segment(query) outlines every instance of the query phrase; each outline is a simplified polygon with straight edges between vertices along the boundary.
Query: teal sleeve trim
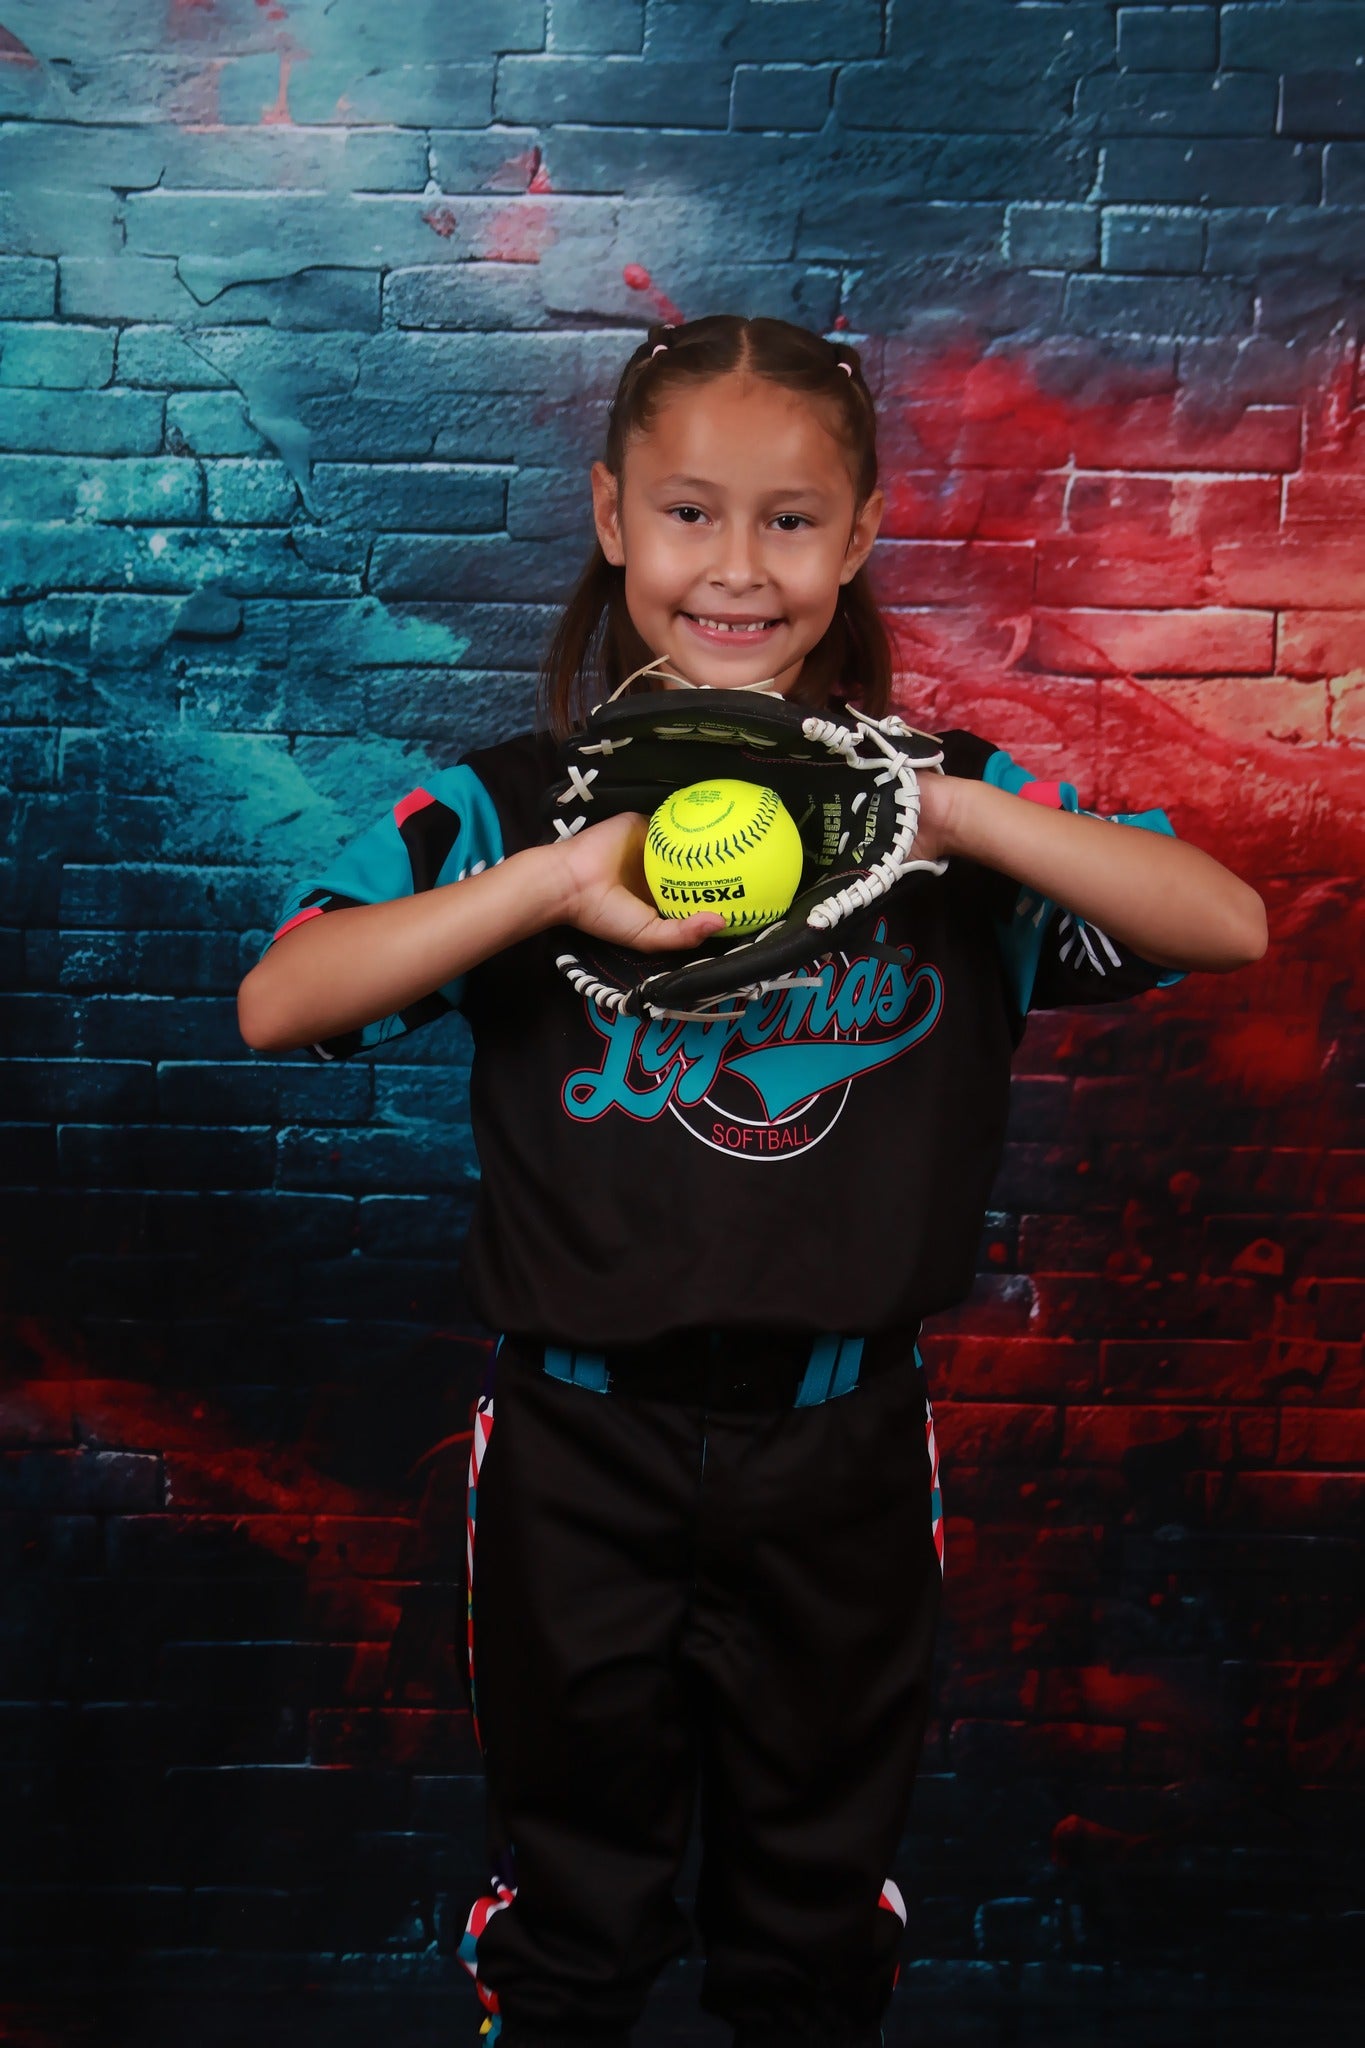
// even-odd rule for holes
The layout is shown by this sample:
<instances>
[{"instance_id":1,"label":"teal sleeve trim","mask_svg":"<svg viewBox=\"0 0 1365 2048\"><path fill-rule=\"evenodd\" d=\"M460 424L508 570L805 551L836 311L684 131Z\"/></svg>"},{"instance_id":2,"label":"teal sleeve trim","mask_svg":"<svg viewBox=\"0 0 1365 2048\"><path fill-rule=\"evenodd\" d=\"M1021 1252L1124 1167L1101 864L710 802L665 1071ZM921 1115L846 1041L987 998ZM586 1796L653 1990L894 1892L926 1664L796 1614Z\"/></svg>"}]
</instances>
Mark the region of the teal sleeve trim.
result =
<instances>
[{"instance_id":1,"label":"teal sleeve trim","mask_svg":"<svg viewBox=\"0 0 1365 2048\"><path fill-rule=\"evenodd\" d=\"M263 958L278 937L315 904L325 911L329 897L344 905L390 901L414 894L414 851L408 835L450 830L450 815L456 820L455 831L430 887L445 885L497 864L505 857L501 825L492 796L473 769L461 763L449 769L427 771L414 787L435 800L435 806L402 798L386 814L347 843L323 868L295 885L284 900L276 925L257 958ZM405 1033L412 1024L402 1013L372 1021L360 1030L358 1049L367 1050ZM452 1008L460 1002L467 977L457 976L438 990Z\"/></svg>"},{"instance_id":2,"label":"teal sleeve trim","mask_svg":"<svg viewBox=\"0 0 1365 2048\"><path fill-rule=\"evenodd\" d=\"M997 920L996 931L1012 995L1021 1017L1028 1012L1049 927L1061 906L1021 884L1010 920ZM987 758L981 780L1015 794L1039 779L1000 749ZM1163 809L1155 808L1136 813L1110 814L1115 821L1176 836L1169 819ZM1082 809L1076 787L1066 780L1044 786L1057 789L1057 807L1078 814ZM1155 986L1166 988L1186 978L1184 970L1170 970L1163 974Z\"/></svg>"},{"instance_id":3,"label":"teal sleeve trim","mask_svg":"<svg viewBox=\"0 0 1365 2048\"><path fill-rule=\"evenodd\" d=\"M1058 907L1055 902L1021 886L1015 899L1011 920L997 921L996 932L1015 1005L1021 1017L1027 1014L1049 924ZM1014 794L1039 779L1015 761L1003 750L997 750L988 758L980 779ZM1056 786L1060 801L1056 807L1076 813L1080 811L1079 794L1074 784L1059 781Z\"/></svg>"}]
</instances>

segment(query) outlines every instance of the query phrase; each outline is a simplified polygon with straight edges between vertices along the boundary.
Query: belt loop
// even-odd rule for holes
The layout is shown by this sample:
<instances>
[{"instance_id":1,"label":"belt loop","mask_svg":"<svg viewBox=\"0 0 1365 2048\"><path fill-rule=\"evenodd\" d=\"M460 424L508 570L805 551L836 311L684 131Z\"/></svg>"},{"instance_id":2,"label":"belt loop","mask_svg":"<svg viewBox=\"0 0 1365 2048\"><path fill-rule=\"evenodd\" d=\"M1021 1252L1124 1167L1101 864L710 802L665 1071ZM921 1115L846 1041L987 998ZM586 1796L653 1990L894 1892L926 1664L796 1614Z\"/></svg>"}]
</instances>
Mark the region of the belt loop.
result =
<instances>
[{"instance_id":1,"label":"belt loop","mask_svg":"<svg viewBox=\"0 0 1365 2048\"><path fill-rule=\"evenodd\" d=\"M862 1359L864 1340L860 1337L846 1337L841 1340L837 1364L830 1390L829 1398L837 1397L853 1390L857 1386Z\"/></svg>"},{"instance_id":2,"label":"belt loop","mask_svg":"<svg viewBox=\"0 0 1365 2048\"><path fill-rule=\"evenodd\" d=\"M544 1352L544 1369L547 1374L559 1380L604 1393L608 1392L609 1380L605 1359L601 1354L576 1352L564 1347L546 1346Z\"/></svg>"},{"instance_id":3,"label":"belt loop","mask_svg":"<svg viewBox=\"0 0 1365 2048\"><path fill-rule=\"evenodd\" d=\"M818 1336L813 1342L808 1362L793 1405L797 1407L818 1405L829 1397L831 1381L839 1355L842 1340L839 1335L827 1335Z\"/></svg>"}]
</instances>

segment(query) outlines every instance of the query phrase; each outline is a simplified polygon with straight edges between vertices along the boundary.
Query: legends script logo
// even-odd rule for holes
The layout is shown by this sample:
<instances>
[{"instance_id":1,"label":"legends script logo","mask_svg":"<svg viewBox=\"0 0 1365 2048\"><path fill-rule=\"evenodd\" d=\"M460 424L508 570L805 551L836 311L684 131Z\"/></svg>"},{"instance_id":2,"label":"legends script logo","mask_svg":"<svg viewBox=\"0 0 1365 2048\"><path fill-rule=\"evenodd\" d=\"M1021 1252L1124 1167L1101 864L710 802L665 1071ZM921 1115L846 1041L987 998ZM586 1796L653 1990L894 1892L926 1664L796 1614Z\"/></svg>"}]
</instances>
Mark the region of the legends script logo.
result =
<instances>
[{"instance_id":1,"label":"legends script logo","mask_svg":"<svg viewBox=\"0 0 1365 2048\"><path fill-rule=\"evenodd\" d=\"M590 1122L616 1109L637 1120L654 1120L667 1109L706 1145L744 1159L779 1159L810 1148L836 1123L856 1079L902 1056L934 1030L944 1005L942 976L932 965L916 966L914 946L904 945L902 966L873 956L839 956L819 970L815 985L779 990L749 1003L740 1017L703 1022L606 1017L586 1002L588 1020L605 1045L600 1066L571 1072L563 1086L563 1105L570 1117ZM885 924L878 922L874 942L885 945Z\"/></svg>"}]
</instances>

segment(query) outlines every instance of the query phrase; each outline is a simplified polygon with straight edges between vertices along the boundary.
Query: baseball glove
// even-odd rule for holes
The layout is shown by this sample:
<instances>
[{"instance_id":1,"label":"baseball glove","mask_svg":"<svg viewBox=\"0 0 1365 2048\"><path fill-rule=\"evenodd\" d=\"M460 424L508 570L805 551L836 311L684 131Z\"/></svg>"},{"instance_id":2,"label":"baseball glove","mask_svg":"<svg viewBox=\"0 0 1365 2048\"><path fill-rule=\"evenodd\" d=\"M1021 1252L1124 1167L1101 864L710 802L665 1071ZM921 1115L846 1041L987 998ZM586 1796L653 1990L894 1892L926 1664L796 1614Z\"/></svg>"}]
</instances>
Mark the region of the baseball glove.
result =
<instances>
[{"instance_id":1,"label":"baseball glove","mask_svg":"<svg viewBox=\"0 0 1365 2048\"><path fill-rule=\"evenodd\" d=\"M671 690L622 698L620 691L590 714L585 727L560 747L565 776L547 790L542 808L553 834L563 839L606 816L628 811L650 816L669 794L694 782L724 776L753 781L776 791L798 825L804 854L802 876L789 909L757 934L723 934L670 961L575 932L574 948L558 954L556 963L575 988L605 1011L654 1018L711 1019L739 1014L750 999L777 988L809 984L819 977L791 972L831 951L831 934L843 919L879 900L917 869L943 874L948 861L910 858L921 810L917 773L943 772L940 742L893 717L874 719L856 710L819 714L768 691L702 689L668 673L695 696ZM658 661L641 672L663 680Z\"/></svg>"}]
</instances>

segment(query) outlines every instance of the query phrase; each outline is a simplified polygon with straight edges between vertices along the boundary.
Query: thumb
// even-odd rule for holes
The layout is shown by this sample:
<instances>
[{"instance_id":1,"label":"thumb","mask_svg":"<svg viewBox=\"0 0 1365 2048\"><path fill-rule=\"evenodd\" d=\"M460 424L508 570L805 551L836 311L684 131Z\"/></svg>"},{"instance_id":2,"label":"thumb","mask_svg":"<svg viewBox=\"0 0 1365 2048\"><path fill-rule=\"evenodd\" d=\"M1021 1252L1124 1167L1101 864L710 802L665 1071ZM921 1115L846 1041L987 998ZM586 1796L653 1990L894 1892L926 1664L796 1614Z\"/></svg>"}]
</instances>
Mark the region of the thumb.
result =
<instances>
[{"instance_id":1,"label":"thumb","mask_svg":"<svg viewBox=\"0 0 1365 2048\"><path fill-rule=\"evenodd\" d=\"M726 920L717 912L699 911L681 919L659 919L652 935L659 950L685 950L717 936L726 929Z\"/></svg>"}]
</instances>

